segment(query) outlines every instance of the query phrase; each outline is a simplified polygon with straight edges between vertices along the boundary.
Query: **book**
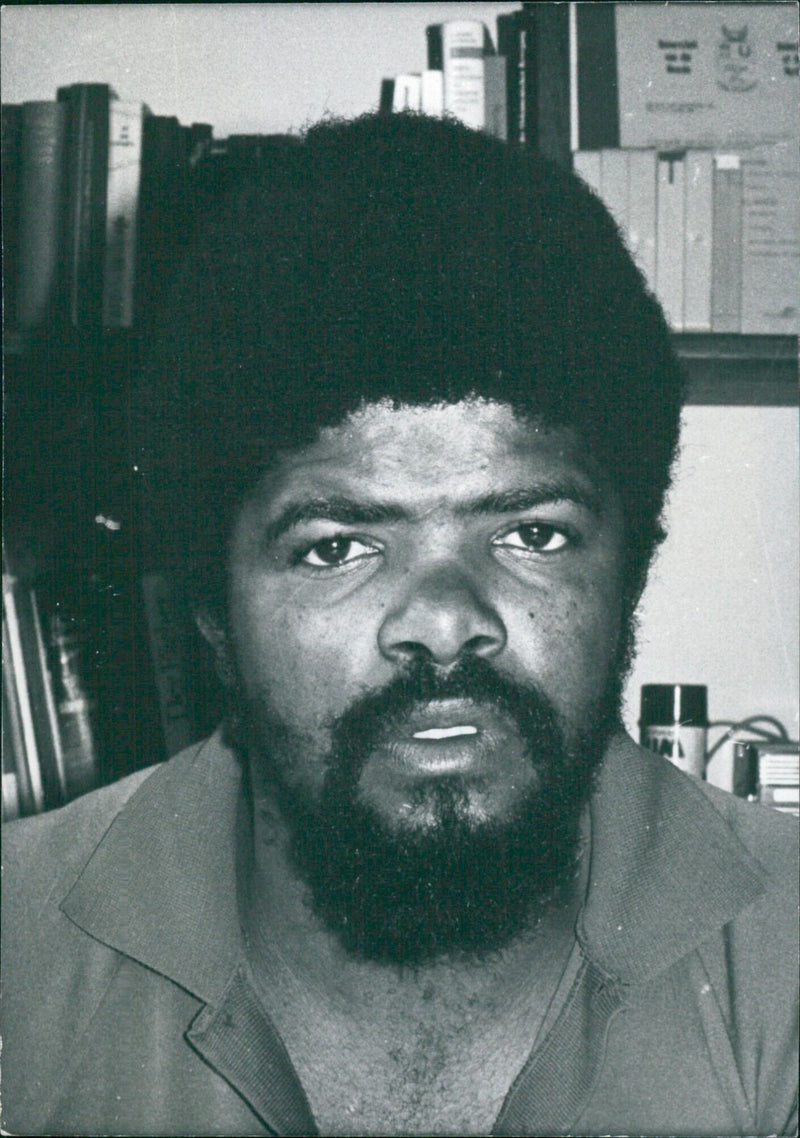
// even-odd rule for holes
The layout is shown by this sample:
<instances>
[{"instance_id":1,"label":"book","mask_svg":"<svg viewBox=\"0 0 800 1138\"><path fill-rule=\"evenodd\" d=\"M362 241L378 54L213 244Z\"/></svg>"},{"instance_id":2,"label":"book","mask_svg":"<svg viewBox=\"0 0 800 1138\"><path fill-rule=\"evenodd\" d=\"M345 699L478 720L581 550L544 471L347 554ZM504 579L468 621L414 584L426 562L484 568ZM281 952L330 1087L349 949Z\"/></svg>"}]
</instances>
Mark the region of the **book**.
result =
<instances>
[{"instance_id":1,"label":"book","mask_svg":"<svg viewBox=\"0 0 800 1138\"><path fill-rule=\"evenodd\" d=\"M135 315L136 253L142 150L143 122L147 109L142 102L114 101L110 106L109 151L106 197L106 232L104 256L103 293L103 327L113 329L132 328Z\"/></svg>"},{"instance_id":2,"label":"book","mask_svg":"<svg viewBox=\"0 0 800 1138\"><path fill-rule=\"evenodd\" d=\"M499 55L489 55L484 58L485 110L485 129L488 134L505 141L507 138L506 59Z\"/></svg>"},{"instance_id":3,"label":"book","mask_svg":"<svg viewBox=\"0 0 800 1138\"><path fill-rule=\"evenodd\" d=\"M741 332L742 248L742 177L740 154L714 154L713 166L712 211L711 326L713 332Z\"/></svg>"},{"instance_id":4,"label":"book","mask_svg":"<svg viewBox=\"0 0 800 1138\"><path fill-rule=\"evenodd\" d=\"M629 222L629 155L627 151L618 149L603 149L600 158L601 180L601 195L606 206L628 242Z\"/></svg>"},{"instance_id":5,"label":"book","mask_svg":"<svg viewBox=\"0 0 800 1138\"><path fill-rule=\"evenodd\" d=\"M444 111L444 100L443 71L428 69L423 70L421 77L421 93L420 108L422 113L434 117L441 117Z\"/></svg>"},{"instance_id":6,"label":"book","mask_svg":"<svg viewBox=\"0 0 800 1138\"><path fill-rule=\"evenodd\" d=\"M159 310L162 296L172 275L176 257L186 238L189 223L188 170L187 146L181 125L176 117L150 114L143 118L136 277L140 295L139 316L145 326ZM244 143L241 148L251 154L252 148Z\"/></svg>"},{"instance_id":7,"label":"book","mask_svg":"<svg viewBox=\"0 0 800 1138\"><path fill-rule=\"evenodd\" d=\"M104 261L106 230L106 203L109 151L110 104L117 96L108 84L87 83L58 88L57 99L66 106L68 115L66 145L67 199L65 242L66 258L65 274L67 319L72 327L100 328L102 322Z\"/></svg>"},{"instance_id":8,"label":"book","mask_svg":"<svg viewBox=\"0 0 800 1138\"><path fill-rule=\"evenodd\" d=\"M530 141L535 143L538 132L538 91L537 82L535 25L530 9L524 8L516 11L499 15L497 19L498 52L506 61L507 138L510 143L523 146Z\"/></svg>"},{"instance_id":9,"label":"book","mask_svg":"<svg viewBox=\"0 0 800 1138\"><path fill-rule=\"evenodd\" d=\"M738 146L799 140L797 5L776 3L639 4L583 4L582 9L611 8L615 10L617 69L621 145L635 147L717 147L735 150Z\"/></svg>"},{"instance_id":10,"label":"book","mask_svg":"<svg viewBox=\"0 0 800 1138\"><path fill-rule=\"evenodd\" d=\"M142 576L142 589L148 636L158 696L166 753L168 757L187 747L198 737L193 714L187 662L185 621L182 621L174 587L164 573L149 571Z\"/></svg>"},{"instance_id":11,"label":"book","mask_svg":"<svg viewBox=\"0 0 800 1138\"><path fill-rule=\"evenodd\" d=\"M658 153L657 180L656 275L656 294L671 328L675 331L681 331L683 326L685 193L685 152Z\"/></svg>"},{"instance_id":12,"label":"book","mask_svg":"<svg viewBox=\"0 0 800 1138\"><path fill-rule=\"evenodd\" d=\"M688 150L686 157L683 329L689 332L706 332L711 330L711 266L713 154L710 150Z\"/></svg>"},{"instance_id":13,"label":"book","mask_svg":"<svg viewBox=\"0 0 800 1138\"><path fill-rule=\"evenodd\" d=\"M406 111L419 111L421 107L421 87L422 83L421 74L406 74L396 75L394 84L392 110L394 113Z\"/></svg>"},{"instance_id":14,"label":"book","mask_svg":"<svg viewBox=\"0 0 800 1138\"><path fill-rule=\"evenodd\" d=\"M757 334L800 334L800 176L796 148L792 143L742 151L742 241L741 332Z\"/></svg>"},{"instance_id":15,"label":"book","mask_svg":"<svg viewBox=\"0 0 800 1138\"><path fill-rule=\"evenodd\" d=\"M0 150L2 161L2 182L0 186L3 228L2 236L3 272L3 317L4 351L17 337L19 325L17 309L19 280L19 248L21 199L20 186L22 119L22 106L18 104L3 104Z\"/></svg>"},{"instance_id":16,"label":"book","mask_svg":"<svg viewBox=\"0 0 800 1138\"><path fill-rule=\"evenodd\" d=\"M57 607L49 616L47 631L47 641L52 667L56 708L60 735L67 799L71 799L96 787L99 782L99 762L96 737L97 700L87 681L87 671L83 657L80 622Z\"/></svg>"},{"instance_id":17,"label":"book","mask_svg":"<svg viewBox=\"0 0 800 1138\"><path fill-rule=\"evenodd\" d=\"M61 255L61 227L63 202L62 175L64 160L66 113L63 105L53 101L24 102L22 109L19 236L19 269L17 299L17 320L19 328L27 331L40 327L54 312L59 284Z\"/></svg>"},{"instance_id":18,"label":"book","mask_svg":"<svg viewBox=\"0 0 800 1138\"><path fill-rule=\"evenodd\" d=\"M577 138L579 150L616 149L620 147L616 35L616 5L612 3L581 3L575 5L576 21L575 38L577 90L574 94L574 101L577 107Z\"/></svg>"},{"instance_id":19,"label":"book","mask_svg":"<svg viewBox=\"0 0 800 1138\"><path fill-rule=\"evenodd\" d=\"M384 115L391 114L393 109L394 88L395 78L383 78L381 82L379 101L379 114Z\"/></svg>"},{"instance_id":20,"label":"book","mask_svg":"<svg viewBox=\"0 0 800 1138\"><path fill-rule=\"evenodd\" d=\"M3 608L2 631L3 681L6 692L7 727L15 752L16 787L20 812L26 814L41 812L44 807L45 799L36 730L35 715L29 682L29 664L26 660L17 602L18 582L7 570L4 559L3 574Z\"/></svg>"},{"instance_id":21,"label":"book","mask_svg":"<svg viewBox=\"0 0 800 1138\"><path fill-rule=\"evenodd\" d=\"M628 213L628 242L630 251L651 292L656 292L656 273L657 165L656 152L652 150L629 150L628 156L629 190Z\"/></svg>"},{"instance_id":22,"label":"book","mask_svg":"<svg viewBox=\"0 0 800 1138\"><path fill-rule=\"evenodd\" d=\"M486 124L486 115L484 77L484 56L493 49L485 26L477 20L450 20L441 24L429 26L427 30L428 54L428 69L443 71L444 112L459 119L472 129L483 130Z\"/></svg>"},{"instance_id":23,"label":"book","mask_svg":"<svg viewBox=\"0 0 800 1138\"><path fill-rule=\"evenodd\" d=\"M573 153L573 170L598 196L602 197L601 182L601 152L597 150L580 150Z\"/></svg>"}]
</instances>

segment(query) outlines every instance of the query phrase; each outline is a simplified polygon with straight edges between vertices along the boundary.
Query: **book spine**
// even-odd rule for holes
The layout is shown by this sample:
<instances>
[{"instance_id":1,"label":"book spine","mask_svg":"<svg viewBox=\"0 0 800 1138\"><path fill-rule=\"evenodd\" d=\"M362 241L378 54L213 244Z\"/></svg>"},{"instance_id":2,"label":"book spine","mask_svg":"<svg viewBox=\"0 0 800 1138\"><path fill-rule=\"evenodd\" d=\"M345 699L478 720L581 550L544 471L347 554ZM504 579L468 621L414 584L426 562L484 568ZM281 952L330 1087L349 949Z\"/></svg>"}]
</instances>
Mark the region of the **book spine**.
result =
<instances>
[{"instance_id":1,"label":"book spine","mask_svg":"<svg viewBox=\"0 0 800 1138\"><path fill-rule=\"evenodd\" d=\"M444 107L443 72L439 70L426 69L421 75L421 101L420 108L422 113L434 117L442 117Z\"/></svg>"},{"instance_id":2,"label":"book spine","mask_svg":"<svg viewBox=\"0 0 800 1138\"><path fill-rule=\"evenodd\" d=\"M631 150L629 154L629 206L628 235L630 251L651 292L656 292L656 234L657 198L656 185L657 179L656 152L651 150Z\"/></svg>"},{"instance_id":3,"label":"book spine","mask_svg":"<svg viewBox=\"0 0 800 1138\"><path fill-rule=\"evenodd\" d=\"M620 147L619 98L617 80L616 5L603 3L582 3L576 5L577 33L577 65L578 143L581 150L604 149L616 149Z\"/></svg>"},{"instance_id":4,"label":"book spine","mask_svg":"<svg viewBox=\"0 0 800 1138\"><path fill-rule=\"evenodd\" d=\"M500 55L485 56L484 63L486 132L506 142L508 135L507 116L506 69L506 59Z\"/></svg>"},{"instance_id":5,"label":"book spine","mask_svg":"<svg viewBox=\"0 0 800 1138\"><path fill-rule=\"evenodd\" d=\"M426 27L427 65L428 69L438 71L443 71L444 64L443 45L443 25L439 24L433 24Z\"/></svg>"},{"instance_id":6,"label":"book spine","mask_svg":"<svg viewBox=\"0 0 800 1138\"><path fill-rule=\"evenodd\" d=\"M477 21L456 20L445 22L442 27L444 91L444 109L472 129L483 130L486 124L484 79L485 29L483 24Z\"/></svg>"},{"instance_id":7,"label":"book spine","mask_svg":"<svg viewBox=\"0 0 800 1138\"><path fill-rule=\"evenodd\" d=\"M17 750L16 761L17 787L21 814L39 813L44 807L44 792L28 673L16 596L17 582L10 574L3 571L3 602L2 647L4 683L11 677L9 689L10 718L13 726L12 739Z\"/></svg>"},{"instance_id":8,"label":"book spine","mask_svg":"<svg viewBox=\"0 0 800 1138\"><path fill-rule=\"evenodd\" d=\"M514 145L535 144L537 135L537 123L533 122L534 135L525 135L528 122L527 106L536 107L538 103L537 90L537 75L535 63L535 26L530 12L526 9L510 13L502 14L497 18L498 53L506 59L507 140Z\"/></svg>"},{"instance_id":9,"label":"book spine","mask_svg":"<svg viewBox=\"0 0 800 1138\"><path fill-rule=\"evenodd\" d=\"M409 111L419 111L421 107L421 76L417 74L400 74L395 77L392 108L394 113Z\"/></svg>"},{"instance_id":10,"label":"book spine","mask_svg":"<svg viewBox=\"0 0 800 1138\"><path fill-rule=\"evenodd\" d=\"M742 251L742 179L741 160L739 154L718 154L714 156L712 198L711 328L715 332L741 332Z\"/></svg>"},{"instance_id":11,"label":"book spine","mask_svg":"<svg viewBox=\"0 0 800 1138\"><path fill-rule=\"evenodd\" d=\"M148 572L142 576L142 589L146 622L161 717L161 722L167 757L175 754L191 744L197 738L191 700L185 649L186 635L177 606L175 593L167 578L162 573Z\"/></svg>"},{"instance_id":12,"label":"book spine","mask_svg":"<svg viewBox=\"0 0 800 1138\"><path fill-rule=\"evenodd\" d=\"M540 152L566 169L571 169L570 23L569 4L526 2L523 9L534 26L534 51L527 51L526 79L535 74L535 85L526 94L525 117L526 144L535 145Z\"/></svg>"},{"instance_id":13,"label":"book spine","mask_svg":"<svg viewBox=\"0 0 800 1138\"><path fill-rule=\"evenodd\" d=\"M798 168L796 150L793 146L778 144L746 151L742 157L743 201L742 212L742 332L758 334L798 334L800 328L800 172Z\"/></svg>"},{"instance_id":14,"label":"book spine","mask_svg":"<svg viewBox=\"0 0 800 1138\"><path fill-rule=\"evenodd\" d=\"M139 202L144 107L142 103L113 102L110 108L109 156L106 201L106 233L104 257L103 300L103 326L112 329L132 328L134 322L135 306L137 221Z\"/></svg>"},{"instance_id":15,"label":"book spine","mask_svg":"<svg viewBox=\"0 0 800 1138\"><path fill-rule=\"evenodd\" d=\"M581 150L573 153L573 170L597 196L602 197L601 178L601 156L600 151L588 150Z\"/></svg>"},{"instance_id":16,"label":"book spine","mask_svg":"<svg viewBox=\"0 0 800 1138\"><path fill-rule=\"evenodd\" d=\"M675 331L682 331L683 313L684 273L685 172L685 153L670 152L658 154L656 293L671 328Z\"/></svg>"},{"instance_id":17,"label":"book spine","mask_svg":"<svg viewBox=\"0 0 800 1138\"><path fill-rule=\"evenodd\" d=\"M63 203L62 178L66 116L64 106L55 102L29 102L22 106L20 234L19 259L20 270L17 313L19 328L28 330L39 327L54 307L58 287L61 235L61 212Z\"/></svg>"},{"instance_id":18,"label":"book spine","mask_svg":"<svg viewBox=\"0 0 800 1138\"><path fill-rule=\"evenodd\" d=\"M102 319L103 285L110 105L113 94L105 84L77 84L58 90L58 99L68 107L67 152L66 285L67 293L67 319L73 327L99 328Z\"/></svg>"},{"instance_id":19,"label":"book spine","mask_svg":"<svg viewBox=\"0 0 800 1138\"><path fill-rule=\"evenodd\" d=\"M712 223L712 187L713 165L711 152L706 150L689 150L686 159L686 179L684 269L684 299L683 326L685 331L711 331L711 245Z\"/></svg>"},{"instance_id":20,"label":"book spine","mask_svg":"<svg viewBox=\"0 0 800 1138\"><path fill-rule=\"evenodd\" d=\"M58 611L51 613L47 633L48 645L53 663L53 673L56 707L60 732L67 798L71 799L94 788L99 783L99 765L96 744L95 720L98 705L88 690L81 651L79 623Z\"/></svg>"},{"instance_id":21,"label":"book spine","mask_svg":"<svg viewBox=\"0 0 800 1138\"><path fill-rule=\"evenodd\" d=\"M2 198L3 310L4 345L6 350L18 338L19 324L18 316L21 195L20 185L21 166L22 106L14 104L2 104L2 139L0 145L0 153L2 157L2 183L0 187Z\"/></svg>"},{"instance_id":22,"label":"book spine","mask_svg":"<svg viewBox=\"0 0 800 1138\"><path fill-rule=\"evenodd\" d=\"M629 156L627 151L618 149L606 149L601 152L601 196L607 208L619 227L627 243L629 228Z\"/></svg>"}]
</instances>

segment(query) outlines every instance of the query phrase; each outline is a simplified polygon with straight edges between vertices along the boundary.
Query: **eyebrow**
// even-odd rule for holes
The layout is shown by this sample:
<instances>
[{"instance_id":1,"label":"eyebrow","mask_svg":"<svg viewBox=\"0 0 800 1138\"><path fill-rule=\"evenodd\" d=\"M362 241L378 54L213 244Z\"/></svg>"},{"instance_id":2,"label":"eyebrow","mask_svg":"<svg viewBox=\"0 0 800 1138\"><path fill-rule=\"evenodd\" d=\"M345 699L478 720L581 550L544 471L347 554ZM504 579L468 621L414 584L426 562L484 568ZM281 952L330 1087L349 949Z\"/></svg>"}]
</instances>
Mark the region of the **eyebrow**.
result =
<instances>
[{"instance_id":1,"label":"eyebrow","mask_svg":"<svg viewBox=\"0 0 800 1138\"><path fill-rule=\"evenodd\" d=\"M295 526L315 521L326 520L349 526L364 526L414 520L415 513L398 504L376 501L363 501L344 496L316 497L287 503L276 517L264 529L262 540L266 546L276 541ZM466 517L523 512L542 505L565 501L575 503L599 517L602 511L601 497L598 491L586 487L570 479L560 479L555 481L540 482L534 486L511 489L492 493L460 503L454 507L455 516Z\"/></svg>"}]
</instances>

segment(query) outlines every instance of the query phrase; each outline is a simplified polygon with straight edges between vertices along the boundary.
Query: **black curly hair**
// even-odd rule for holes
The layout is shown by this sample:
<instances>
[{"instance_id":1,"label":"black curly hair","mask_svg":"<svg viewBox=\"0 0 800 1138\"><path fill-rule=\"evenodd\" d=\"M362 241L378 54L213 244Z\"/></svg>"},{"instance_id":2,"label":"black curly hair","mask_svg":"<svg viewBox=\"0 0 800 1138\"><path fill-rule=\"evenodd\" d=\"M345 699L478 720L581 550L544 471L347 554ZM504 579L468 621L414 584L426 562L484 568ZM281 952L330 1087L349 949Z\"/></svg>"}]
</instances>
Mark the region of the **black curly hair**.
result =
<instances>
[{"instance_id":1,"label":"black curly hair","mask_svg":"<svg viewBox=\"0 0 800 1138\"><path fill-rule=\"evenodd\" d=\"M280 160L249 176L213 203L175 280L142 380L136 462L141 471L151 531L184 552L196 598L207 605L224 595L227 540L238 504L280 449L302 446L362 404L387 398L397 405L456 401L471 395L506 402L521 416L574 429L609 475L622 496L627 526L627 592L636 598L662 533L660 519L678 438L684 382L659 305L648 291L606 209L579 179L528 150L511 147L453 122L414 115L372 116L317 124L281 152Z\"/></svg>"}]
</instances>

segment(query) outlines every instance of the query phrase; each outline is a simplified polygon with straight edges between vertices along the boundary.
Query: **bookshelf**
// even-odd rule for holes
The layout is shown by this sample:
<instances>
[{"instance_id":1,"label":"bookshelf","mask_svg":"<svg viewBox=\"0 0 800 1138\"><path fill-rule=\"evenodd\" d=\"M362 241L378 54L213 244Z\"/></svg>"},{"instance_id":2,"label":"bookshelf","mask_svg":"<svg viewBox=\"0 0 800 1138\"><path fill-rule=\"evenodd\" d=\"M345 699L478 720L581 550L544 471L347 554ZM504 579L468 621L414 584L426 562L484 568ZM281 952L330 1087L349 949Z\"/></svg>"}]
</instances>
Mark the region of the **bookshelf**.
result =
<instances>
[{"instance_id":1,"label":"bookshelf","mask_svg":"<svg viewBox=\"0 0 800 1138\"><path fill-rule=\"evenodd\" d=\"M688 403L695 405L760 406L798 406L798 338L791 335L746 335L738 333L675 333L672 341L689 377Z\"/></svg>"},{"instance_id":2,"label":"bookshelf","mask_svg":"<svg viewBox=\"0 0 800 1138\"><path fill-rule=\"evenodd\" d=\"M143 147L150 149L141 184L140 213L150 234L171 234L167 244L151 238L147 258L135 266L143 288L144 309L128 328L72 327L64 319L22 335L12 326L5 340L7 549L9 556L8 588L20 590L21 620L34 608L25 590L34 590L41 617L66 615L73 627L97 625L81 651L103 664L85 698L108 707L108 715L94 726L103 744L93 779L107 783L178 748L158 735L159 701L165 699L181 700L177 642L186 634L187 614L172 618L168 587L137 544L132 518L127 451L127 399L146 338L147 315L158 307L158 285L190 235L192 220L206 198L235 181L248 163L280 163L282 150L293 143L290 135L243 135L217 140L207 123L184 127L174 117L146 116ZM797 405L797 336L676 332L673 342L689 376L689 402L695 406L788 407ZM504 19L504 42L513 53L516 37L533 29L537 73L529 77L526 139L563 166L571 165L568 5L532 4ZM585 63L578 75L578 98L585 111L578 140L581 147L619 147L619 129L613 130L613 91L609 79L614 63L613 5L580 5L578 33ZM209 695L211 680L194 657L199 672L197 732L213 727L216 705ZM13 162L4 152L4 183L14 183ZM70 792L62 786L43 805L55 805ZM420 16L420 57L425 55L425 18ZM112 653L108 630L112 624L117 651ZM116 618L108 601L113 595L119 602ZM519 108L507 120L520 126ZM28 628L28 643L43 629ZM123 701L114 696L114 688L129 693ZM45 759L51 740L40 747Z\"/></svg>"}]
</instances>

